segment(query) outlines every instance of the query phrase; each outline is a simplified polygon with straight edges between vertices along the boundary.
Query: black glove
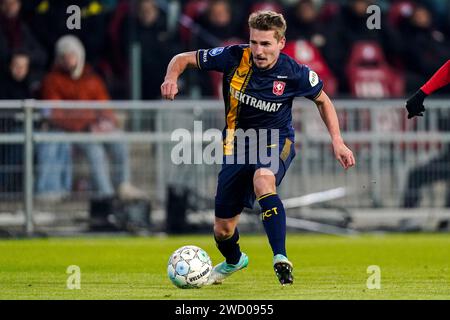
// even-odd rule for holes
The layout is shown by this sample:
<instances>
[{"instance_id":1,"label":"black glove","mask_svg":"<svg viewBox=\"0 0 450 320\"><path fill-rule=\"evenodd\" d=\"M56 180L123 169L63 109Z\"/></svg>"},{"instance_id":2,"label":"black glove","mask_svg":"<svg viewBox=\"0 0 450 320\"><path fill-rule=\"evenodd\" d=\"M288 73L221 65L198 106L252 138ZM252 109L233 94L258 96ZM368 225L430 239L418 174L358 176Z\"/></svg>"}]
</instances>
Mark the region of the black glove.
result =
<instances>
[{"instance_id":1,"label":"black glove","mask_svg":"<svg viewBox=\"0 0 450 320\"><path fill-rule=\"evenodd\" d=\"M414 117L415 116L423 116L423 112L425 112L425 108L423 105L424 100L427 96L420 88L415 94L408 99L406 103L406 107L408 111L408 119L410 119Z\"/></svg>"}]
</instances>

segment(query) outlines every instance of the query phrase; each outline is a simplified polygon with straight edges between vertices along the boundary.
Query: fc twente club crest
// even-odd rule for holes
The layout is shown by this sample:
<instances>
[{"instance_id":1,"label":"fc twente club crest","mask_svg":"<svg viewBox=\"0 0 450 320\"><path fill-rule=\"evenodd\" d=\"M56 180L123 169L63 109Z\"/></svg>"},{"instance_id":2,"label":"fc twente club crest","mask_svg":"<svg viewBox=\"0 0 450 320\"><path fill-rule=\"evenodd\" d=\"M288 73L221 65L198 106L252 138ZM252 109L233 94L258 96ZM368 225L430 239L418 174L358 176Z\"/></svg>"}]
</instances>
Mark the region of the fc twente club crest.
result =
<instances>
[{"instance_id":1,"label":"fc twente club crest","mask_svg":"<svg viewBox=\"0 0 450 320\"><path fill-rule=\"evenodd\" d=\"M286 83L281 81L274 81L273 86L273 93L277 96L281 96L284 92L285 87Z\"/></svg>"}]
</instances>

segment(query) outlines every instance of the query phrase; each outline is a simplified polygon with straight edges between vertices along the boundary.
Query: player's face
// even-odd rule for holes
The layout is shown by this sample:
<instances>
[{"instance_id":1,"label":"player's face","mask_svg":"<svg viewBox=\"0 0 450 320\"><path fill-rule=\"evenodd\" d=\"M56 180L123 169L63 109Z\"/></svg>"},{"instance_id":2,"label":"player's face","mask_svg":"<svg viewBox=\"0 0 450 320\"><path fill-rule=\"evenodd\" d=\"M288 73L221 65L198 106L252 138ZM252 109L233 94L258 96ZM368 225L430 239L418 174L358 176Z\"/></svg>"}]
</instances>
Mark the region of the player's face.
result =
<instances>
[{"instance_id":1,"label":"player's face","mask_svg":"<svg viewBox=\"0 0 450 320\"><path fill-rule=\"evenodd\" d=\"M253 58L253 61L258 68L263 69L269 69L274 66L279 56L281 51L284 47L285 43L285 37L278 41L275 37L275 31L271 30L266 31L250 28L250 46Z\"/></svg>"}]
</instances>

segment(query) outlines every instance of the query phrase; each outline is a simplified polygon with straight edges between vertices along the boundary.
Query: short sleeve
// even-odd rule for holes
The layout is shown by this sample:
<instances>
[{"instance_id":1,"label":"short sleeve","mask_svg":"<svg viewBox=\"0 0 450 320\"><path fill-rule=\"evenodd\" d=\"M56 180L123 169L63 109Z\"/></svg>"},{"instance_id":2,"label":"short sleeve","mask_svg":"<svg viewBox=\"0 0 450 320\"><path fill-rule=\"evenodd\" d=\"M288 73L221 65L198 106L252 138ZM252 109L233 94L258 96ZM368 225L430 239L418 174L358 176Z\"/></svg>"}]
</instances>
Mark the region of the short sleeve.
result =
<instances>
[{"instance_id":1,"label":"short sleeve","mask_svg":"<svg viewBox=\"0 0 450 320\"><path fill-rule=\"evenodd\" d=\"M305 65L299 65L298 74L299 78L298 82L298 86L296 96L301 97L305 97L311 100L313 100L319 96L323 88L323 81L319 78L318 74Z\"/></svg>"},{"instance_id":2,"label":"short sleeve","mask_svg":"<svg viewBox=\"0 0 450 320\"><path fill-rule=\"evenodd\" d=\"M233 46L229 46L227 47L219 47L208 49L201 49L197 51L197 64L200 70L224 72L226 67L233 58Z\"/></svg>"}]
</instances>

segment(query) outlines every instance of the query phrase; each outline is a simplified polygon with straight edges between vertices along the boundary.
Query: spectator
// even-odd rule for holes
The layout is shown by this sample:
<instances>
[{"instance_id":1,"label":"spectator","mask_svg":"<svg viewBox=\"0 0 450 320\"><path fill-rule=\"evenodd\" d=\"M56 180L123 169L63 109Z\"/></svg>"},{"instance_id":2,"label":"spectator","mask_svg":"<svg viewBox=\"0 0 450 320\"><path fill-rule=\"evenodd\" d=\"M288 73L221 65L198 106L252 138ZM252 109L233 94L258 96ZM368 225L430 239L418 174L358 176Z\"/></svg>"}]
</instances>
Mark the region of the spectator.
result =
<instances>
[{"instance_id":1,"label":"spectator","mask_svg":"<svg viewBox=\"0 0 450 320\"><path fill-rule=\"evenodd\" d=\"M9 66L9 72L0 81L0 99L7 99L11 100L22 99L29 99L33 97L33 90L37 85L36 80L33 84L30 74L30 55L26 52L22 50L16 50L11 56Z\"/></svg>"},{"instance_id":2,"label":"spectator","mask_svg":"<svg viewBox=\"0 0 450 320\"><path fill-rule=\"evenodd\" d=\"M233 19L233 15L232 8L229 2L225 0L211 0L209 3L207 8L203 14L199 17L197 22L202 29L198 32L194 38L195 47L207 48L219 46L224 42L230 39L239 37L240 30L236 29L237 23Z\"/></svg>"},{"instance_id":3,"label":"spectator","mask_svg":"<svg viewBox=\"0 0 450 320\"><path fill-rule=\"evenodd\" d=\"M432 74L436 70L450 57L450 43L445 34L436 28L430 11L425 6L419 5L415 9L411 17L401 25L402 34L404 34L404 60L407 71L406 76L407 93L412 93L425 82Z\"/></svg>"},{"instance_id":4,"label":"spectator","mask_svg":"<svg viewBox=\"0 0 450 320\"><path fill-rule=\"evenodd\" d=\"M32 97L32 92L29 77L30 56L25 52L17 51L12 56L10 60L8 73L0 79L0 99L28 99ZM20 144L0 144L0 188L1 192L20 192L22 189L23 172L22 168L23 162L23 146ZM12 109L3 109L0 113L0 133L15 133L23 131L23 122L16 117L20 112Z\"/></svg>"},{"instance_id":5,"label":"spectator","mask_svg":"<svg viewBox=\"0 0 450 320\"><path fill-rule=\"evenodd\" d=\"M229 2L225 0L213 0L208 3L208 6L204 13L200 16L197 22L201 29L195 34L193 43L194 47L203 48L218 47L233 43L234 44L242 42L238 40L239 34L239 24L233 20L233 15L232 8ZM196 74L192 75L197 79L200 86L202 96L210 97L215 96L216 91L211 80L211 73L209 77L205 76L200 77Z\"/></svg>"},{"instance_id":6,"label":"spectator","mask_svg":"<svg viewBox=\"0 0 450 320\"><path fill-rule=\"evenodd\" d=\"M315 5L313 0L300 0L293 9L288 11L287 18L287 22L289 27L287 30L287 38L293 40L306 40L316 47L325 59L328 65L335 75L341 70L340 67L344 58L343 54L344 54L342 45L337 41L338 39L337 29L335 20L328 21L325 23L321 21L319 15L320 11L318 7Z\"/></svg>"},{"instance_id":7,"label":"spectator","mask_svg":"<svg viewBox=\"0 0 450 320\"><path fill-rule=\"evenodd\" d=\"M5 60L14 50L26 50L29 54L32 70L38 72L44 70L47 62L47 56L43 48L36 39L27 26L20 18L21 0L0 0L0 65L1 63L0 70L4 70L6 66L7 60Z\"/></svg>"},{"instance_id":8,"label":"spectator","mask_svg":"<svg viewBox=\"0 0 450 320\"><path fill-rule=\"evenodd\" d=\"M312 0L300 0L292 9L288 11L286 19L289 24L286 37L293 40L296 39L300 39L307 40L314 44L318 47L322 47L326 42L324 38L325 29L323 24L319 20L319 13Z\"/></svg>"},{"instance_id":9,"label":"spectator","mask_svg":"<svg viewBox=\"0 0 450 320\"><path fill-rule=\"evenodd\" d=\"M129 49L133 42L137 42L141 48L141 98L145 100L160 99L160 83L162 83L165 73L165 65L167 65L171 56L175 53L172 35L167 30L167 23L165 14L159 8L157 4L154 0L140 0L135 15L133 12L129 18L125 20L121 28L122 47L121 50L126 64L128 64L130 53Z\"/></svg>"},{"instance_id":10,"label":"spectator","mask_svg":"<svg viewBox=\"0 0 450 320\"><path fill-rule=\"evenodd\" d=\"M85 50L79 39L72 35L65 35L56 42L55 59L55 66L43 81L42 90L42 98L49 100L108 100L109 96L103 82L99 76L94 73L91 66L85 63ZM117 193L121 199L143 198L142 192L130 184L130 173L128 149L126 144L117 142L109 143L81 143L76 145L86 156L91 169L91 174L96 195L101 198L114 197L115 191L109 173L107 157L107 152L111 155L116 164L117 169L114 173L114 185L117 189ZM98 133L119 132L118 123L115 113L109 109L94 110L90 109L81 110L53 109L49 118L49 122L52 128L68 132L85 132Z\"/></svg>"},{"instance_id":11,"label":"spectator","mask_svg":"<svg viewBox=\"0 0 450 320\"><path fill-rule=\"evenodd\" d=\"M64 35L69 33L78 37L82 42L86 51L86 61L95 68L97 68L105 55L106 36L108 20L108 15L107 8L97 0L80 0L76 1L68 0L48 0L35 3L34 13L30 18L31 25L35 31L38 39L44 46L47 53L50 58L50 64L54 59L54 45L59 38ZM67 8L75 4L79 7L81 12L80 23L80 29L68 29L66 20L70 17L67 13Z\"/></svg>"}]
</instances>

